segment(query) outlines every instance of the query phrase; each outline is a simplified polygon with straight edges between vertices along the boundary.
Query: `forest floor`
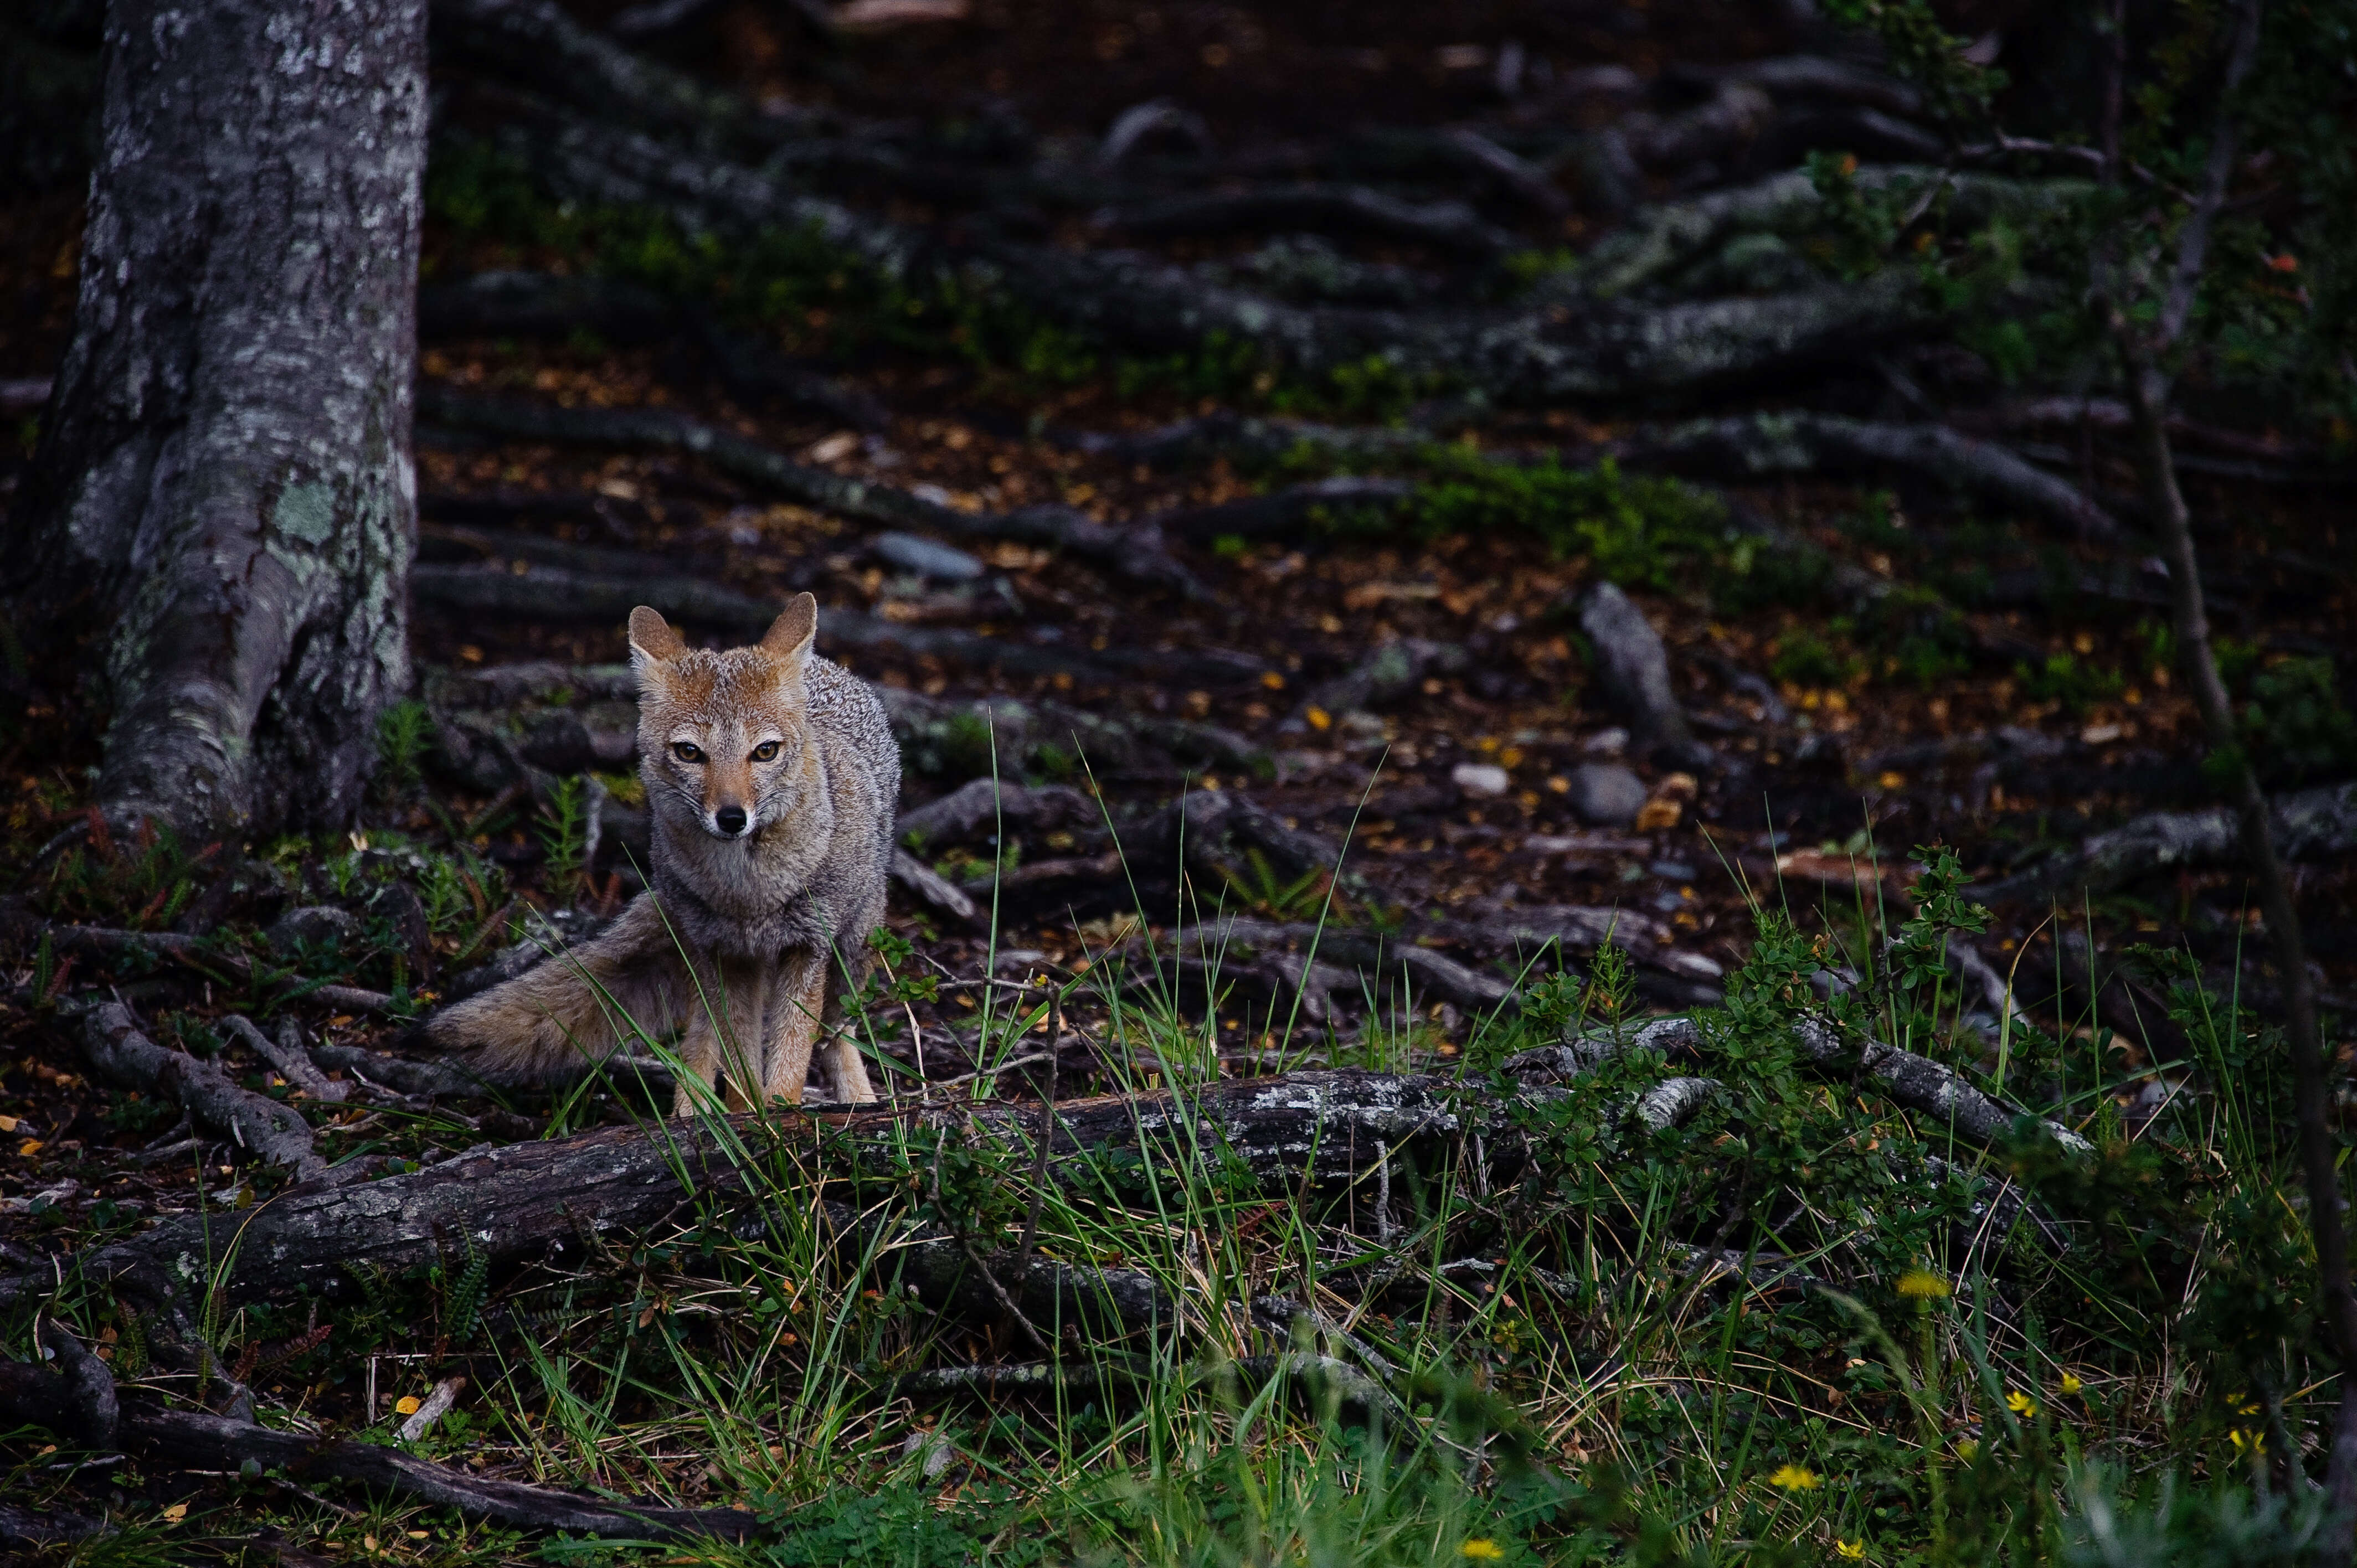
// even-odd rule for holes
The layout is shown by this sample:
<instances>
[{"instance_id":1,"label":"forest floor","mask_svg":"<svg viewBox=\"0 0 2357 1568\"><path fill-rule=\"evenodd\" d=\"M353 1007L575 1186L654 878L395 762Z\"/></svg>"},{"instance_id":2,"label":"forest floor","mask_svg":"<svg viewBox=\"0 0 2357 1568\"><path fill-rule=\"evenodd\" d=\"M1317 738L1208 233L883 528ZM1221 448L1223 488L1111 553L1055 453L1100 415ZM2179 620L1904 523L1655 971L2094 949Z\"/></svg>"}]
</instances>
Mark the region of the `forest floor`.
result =
<instances>
[{"instance_id":1,"label":"forest floor","mask_svg":"<svg viewBox=\"0 0 2357 1568\"><path fill-rule=\"evenodd\" d=\"M758 330L779 361L832 379L825 399L753 395L673 334L434 328L420 357L420 561L474 598L419 592L412 613L421 703L388 733L386 784L349 841L235 846L119 841L88 817L99 724L73 650L21 650L30 695L0 739L10 918L52 929L0 1000L0 1246L13 1271L189 1214L265 1208L291 1184L249 1163L155 1090L96 1077L68 1004L128 1003L150 1031L314 1113L319 1152L425 1170L488 1143L645 1125L647 1106L599 1092L320 1103L221 1019L294 1020L311 1047L398 1050L406 1018L510 944L578 933L638 887L643 800L630 773L619 614L584 615L567 585L694 578L767 607L807 588L820 602L821 648L893 696L909 775L904 814L975 780L1019 803L969 814L914 846L974 912L896 884L890 931L907 946L866 1042L896 1106L1186 1090L1326 1067L1496 1085L1512 1053L1629 1013L1706 1009L1788 959L1759 953L1763 915L1789 917L1826 993L1854 991L1914 1048L2087 1133L2108 1173L2167 1141L2186 1170L2266 1117L2249 1107L2171 1122L2211 1051L2239 1052L2278 1000L2241 872L2159 855L2090 887L2071 856L2125 822L2210 809L2199 722L2171 671L2165 584L2135 537L2075 536L1921 478L1809 474L1718 486L1585 467L1670 405L1649 397L1459 404L1141 371L1133 360L1007 363L828 310L823 281ZM1043 1360L1020 1313L895 1306L888 1248L847 1255L831 1225L774 1187L792 1223L734 1239L685 1220L607 1248L597 1266L470 1264L472 1244L307 1302L208 1309L216 1347L264 1399L266 1425L384 1435L451 1376L473 1388L415 1451L481 1475L719 1507L750 1503L776 1563L899 1531L905 1560L1280 1560L1286 1540L1321 1561L1755 1549L1912 1561L1946 1466L1960 1518L2014 1519L2018 1496L1974 1467L2013 1418L2010 1454L2072 1420L2089 1447L2235 1474L2244 1392L2186 1371L2152 1302L2185 1304L2231 1273L2083 1226L2077 1261L2011 1255L1976 1294L1970 1208L2036 1182L2037 1156L1967 1152L1921 1108L1728 1058L1737 1108L1482 1176L1363 1219L1181 1182L1186 1211L1111 1221L1111 1198L1039 1209L942 1195L943 1133L930 1220L1217 1298L1227 1316L1186 1335L1143 1334L1165 1377L1286 1334L1251 1321L1253 1293L1284 1284L1404 1369L1395 1385L1427 1439L1389 1499L1314 1398L1283 1442L1252 1431L1254 1389L1122 1383L1101 1346L1062 1393L920 1383L944 1369ZM1792 48L1784 23L1718 6L978 7L819 47L779 6L710 8L657 52L777 112L923 127L1016 117L1040 146L1087 150L1133 105L1165 99L1199 115L1222 156L1280 166L1334 136L1478 124L1583 129L1607 110L1560 83L1624 66L1644 84ZM203 1466L64 1468L30 1441L0 1446L10 1492L109 1516L124 1562L175 1554L460 1562L531 1549L393 1498L194 1474ZM2189 465L2215 616L2245 676L2356 660L2345 482L2267 431ZM963 535L782 498L740 467L683 453L515 437L468 413L479 400L573 412L662 409L951 513L992 520L1050 503L1182 567L1200 595L1024 537ZM1 505L29 456L70 322L77 205L55 196L0 209ZM1946 339L1681 397L1676 412L1712 416L1795 410L1907 421L1924 389L1984 411L2024 401ZM620 229L429 202L424 281L613 274ZM1986 929L1943 928L1978 964L1936 998L1895 993L1885 947L1918 911L1919 845L1997 890ZM1609 576L1658 633L1689 737L1665 739L1602 675L1586 596ZM2295 867L2335 1034L2357 1008L2357 855ZM2134 478L2115 432L2065 419L2022 445L2035 459L2132 519ZM1995 1187L1834 1186L1808 1210L1827 1150L1943 1148ZM1296 253L1471 296L1495 280L1410 240ZM1616 227L1579 199L1561 212L1485 205L1515 254L1577 255ZM1375 934L1463 967L1345 954L1322 998L1265 961L1316 950L1298 928ZM1402 477L1424 507L1403 515L1253 503L1335 476ZM1222 915L1294 929L1170 970L1143 945ZM1268 229L1157 242L1168 261L1267 271ZM1922 1341L1860 1339L1815 1272L1889 1314L1922 1309ZM72 951L67 926L222 940L243 968L131 941ZM125 1379L137 1333L93 1284L72 1310ZM1202 855L1164 843L1201 795L1241 798ZM894 190L871 206L953 233L984 220ZM1258 443L1155 440L1188 422L1275 420ZM497 124L479 65L461 62L448 119ZM1083 215L1038 219L1040 242L1072 252L1111 243ZM1045 1165L973 1165L978 1186L1028 1190ZM1389 456L1327 440L1332 430L1415 433ZM2292 757L2272 781L2289 790L2347 776ZM2246 1148L2218 1190L2275 1191ZM1653 175L1663 202L1735 171ZM1546 1134L1688 1059L1674 1051Z\"/></svg>"}]
</instances>

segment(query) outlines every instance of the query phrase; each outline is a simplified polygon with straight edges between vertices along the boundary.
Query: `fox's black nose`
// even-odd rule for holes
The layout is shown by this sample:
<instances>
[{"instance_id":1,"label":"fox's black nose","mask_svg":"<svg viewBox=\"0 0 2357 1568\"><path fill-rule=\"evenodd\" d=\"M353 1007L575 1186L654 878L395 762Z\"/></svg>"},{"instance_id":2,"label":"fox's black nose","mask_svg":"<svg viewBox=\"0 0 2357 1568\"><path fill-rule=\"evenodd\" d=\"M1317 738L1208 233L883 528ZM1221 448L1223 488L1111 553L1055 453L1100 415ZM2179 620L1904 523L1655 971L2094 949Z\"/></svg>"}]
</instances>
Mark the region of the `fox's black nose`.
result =
<instances>
[{"instance_id":1,"label":"fox's black nose","mask_svg":"<svg viewBox=\"0 0 2357 1568\"><path fill-rule=\"evenodd\" d=\"M745 831L748 814L740 808L733 805L720 808L716 813L716 823L722 832L730 836L737 836Z\"/></svg>"}]
</instances>

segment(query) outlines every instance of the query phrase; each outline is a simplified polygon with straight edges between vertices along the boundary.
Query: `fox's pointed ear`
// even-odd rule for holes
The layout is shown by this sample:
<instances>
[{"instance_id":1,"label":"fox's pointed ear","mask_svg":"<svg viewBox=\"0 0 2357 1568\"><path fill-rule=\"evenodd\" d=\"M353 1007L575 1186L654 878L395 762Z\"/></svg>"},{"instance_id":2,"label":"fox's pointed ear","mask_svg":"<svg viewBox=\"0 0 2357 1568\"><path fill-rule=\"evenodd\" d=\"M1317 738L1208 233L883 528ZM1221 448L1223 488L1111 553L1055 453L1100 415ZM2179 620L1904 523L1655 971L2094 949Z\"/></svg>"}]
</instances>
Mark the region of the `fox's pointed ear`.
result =
<instances>
[{"instance_id":1,"label":"fox's pointed ear","mask_svg":"<svg viewBox=\"0 0 2357 1568\"><path fill-rule=\"evenodd\" d=\"M815 637L817 608L815 598L810 592L797 594L773 623L759 643L760 650L782 664L799 666L809 654Z\"/></svg>"},{"instance_id":2,"label":"fox's pointed ear","mask_svg":"<svg viewBox=\"0 0 2357 1568\"><path fill-rule=\"evenodd\" d=\"M673 660L687 650L684 640L659 612L649 607L641 606L633 608L629 622L629 635L632 666L643 682L649 677L651 668Z\"/></svg>"}]
</instances>

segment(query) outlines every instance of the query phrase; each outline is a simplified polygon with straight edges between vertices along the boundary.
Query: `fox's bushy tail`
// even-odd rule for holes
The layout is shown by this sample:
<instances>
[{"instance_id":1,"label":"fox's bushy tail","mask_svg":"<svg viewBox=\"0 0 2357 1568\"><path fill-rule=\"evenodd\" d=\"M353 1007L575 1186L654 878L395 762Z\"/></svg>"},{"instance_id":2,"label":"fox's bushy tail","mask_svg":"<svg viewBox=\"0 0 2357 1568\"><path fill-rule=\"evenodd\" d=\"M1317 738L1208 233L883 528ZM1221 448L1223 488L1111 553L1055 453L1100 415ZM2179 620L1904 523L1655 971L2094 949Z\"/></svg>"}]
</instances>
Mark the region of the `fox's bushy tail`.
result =
<instances>
[{"instance_id":1,"label":"fox's bushy tail","mask_svg":"<svg viewBox=\"0 0 2357 1568\"><path fill-rule=\"evenodd\" d=\"M678 947L651 893L639 896L605 930L587 941L555 952L527 972L438 1013L421 1026L425 1041L490 1083L511 1085L543 1083L576 1075L641 1035L659 1040L677 1026L690 988Z\"/></svg>"}]
</instances>

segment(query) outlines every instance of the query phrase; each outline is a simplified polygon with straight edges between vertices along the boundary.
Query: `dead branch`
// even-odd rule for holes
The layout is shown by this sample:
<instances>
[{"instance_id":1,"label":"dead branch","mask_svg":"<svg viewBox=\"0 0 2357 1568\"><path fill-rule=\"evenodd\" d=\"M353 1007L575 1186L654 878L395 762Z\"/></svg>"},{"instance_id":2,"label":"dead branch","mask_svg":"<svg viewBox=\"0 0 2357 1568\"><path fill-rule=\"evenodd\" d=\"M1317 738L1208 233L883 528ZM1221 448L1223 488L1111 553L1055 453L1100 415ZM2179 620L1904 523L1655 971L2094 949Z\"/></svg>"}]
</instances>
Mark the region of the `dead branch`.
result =
<instances>
[{"instance_id":1,"label":"dead branch","mask_svg":"<svg viewBox=\"0 0 2357 1568\"><path fill-rule=\"evenodd\" d=\"M1293 990L1358 991L1363 986L1380 996L1400 982L1426 999L1438 999L1475 1014L1518 1010L1514 989L1496 976L1480 972L1407 939L1345 927L1223 917L1176 929L1158 940L1141 934L1131 936L1120 950L1126 962L1150 962L1163 952L1195 960L1215 973L1230 951L1276 955L1298 952L1303 965L1314 956L1318 975L1299 969L1286 977Z\"/></svg>"},{"instance_id":2,"label":"dead branch","mask_svg":"<svg viewBox=\"0 0 2357 1568\"><path fill-rule=\"evenodd\" d=\"M1820 1019L1803 1018L1794 1027L1795 1036L1818 1067L1838 1072L1851 1064L1877 1079L1896 1102L1943 1122L1977 1144L1993 1144L2002 1139L2028 1112L2003 1104L1972 1086L1961 1075L1931 1058L1872 1039L1853 1047ZM2093 1147L2086 1139L2058 1122L2045 1120L2038 1123L2057 1144L2073 1155L2090 1155Z\"/></svg>"},{"instance_id":3,"label":"dead branch","mask_svg":"<svg viewBox=\"0 0 2357 1568\"><path fill-rule=\"evenodd\" d=\"M241 1088L219 1064L163 1048L141 1032L127 1007L110 1001L91 1008L84 1017L84 1047L94 1069L120 1084L178 1102L200 1124L273 1164L290 1167L304 1182L326 1175L328 1165L314 1148L311 1129L295 1108Z\"/></svg>"}]
</instances>

